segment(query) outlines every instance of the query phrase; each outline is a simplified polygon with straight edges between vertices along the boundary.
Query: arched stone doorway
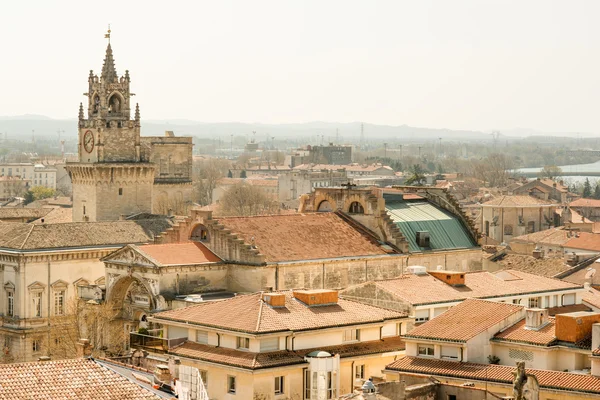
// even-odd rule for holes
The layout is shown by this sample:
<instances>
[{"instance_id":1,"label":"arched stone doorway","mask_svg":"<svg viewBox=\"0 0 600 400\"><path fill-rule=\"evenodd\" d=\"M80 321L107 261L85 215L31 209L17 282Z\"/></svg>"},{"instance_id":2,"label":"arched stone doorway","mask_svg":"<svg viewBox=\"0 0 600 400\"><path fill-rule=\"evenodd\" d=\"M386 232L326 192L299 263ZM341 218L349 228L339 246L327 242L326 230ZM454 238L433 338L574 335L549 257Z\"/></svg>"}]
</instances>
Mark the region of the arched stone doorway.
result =
<instances>
[{"instance_id":1,"label":"arched stone doorway","mask_svg":"<svg viewBox=\"0 0 600 400\"><path fill-rule=\"evenodd\" d=\"M190 240L192 241L205 242L209 242L210 240L210 234L207 228L203 224L199 224L194 227L190 236Z\"/></svg>"}]
</instances>

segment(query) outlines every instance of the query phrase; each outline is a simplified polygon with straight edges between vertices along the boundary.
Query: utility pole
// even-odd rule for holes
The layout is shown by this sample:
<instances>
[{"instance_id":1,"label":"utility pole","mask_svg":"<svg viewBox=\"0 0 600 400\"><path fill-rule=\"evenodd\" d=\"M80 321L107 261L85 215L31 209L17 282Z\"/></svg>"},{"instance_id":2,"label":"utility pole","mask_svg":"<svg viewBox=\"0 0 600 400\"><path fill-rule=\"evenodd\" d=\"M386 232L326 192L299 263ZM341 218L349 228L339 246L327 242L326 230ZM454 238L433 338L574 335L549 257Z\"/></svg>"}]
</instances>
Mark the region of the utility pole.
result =
<instances>
[{"instance_id":1,"label":"utility pole","mask_svg":"<svg viewBox=\"0 0 600 400\"><path fill-rule=\"evenodd\" d=\"M442 139L443 138L439 137L439 157L442 157L443 152L442 151Z\"/></svg>"},{"instance_id":2,"label":"utility pole","mask_svg":"<svg viewBox=\"0 0 600 400\"><path fill-rule=\"evenodd\" d=\"M388 143L386 142L384 142L384 158L387 158L387 147Z\"/></svg>"},{"instance_id":3,"label":"utility pole","mask_svg":"<svg viewBox=\"0 0 600 400\"><path fill-rule=\"evenodd\" d=\"M421 150L422 146L418 146L418 156L420 160L421 157Z\"/></svg>"},{"instance_id":4,"label":"utility pole","mask_svg":"<svg viewBox=\"0 0 600 400\"><path fill-rule=\"evenodd\" d=\"M233 134L231 134L230 137L231 137L230 146L230 159L233 159Z\"/></svg>"},{"instance_id":5,"label":"utility pole","mask_svg":"<svg viewBox=\"0 0 600 400\"><path fill-rule=\"evenodd\" d=\"M399 145L400 153L400 158L401 160L403 155L402 153L403 145L401 144Z\"/></svg>"},{"instance_id":6,"label":"utility pole","mask_svg":"<svg viewBox=\"0 0 600 400\"><path fill-rule=\"evenodd\" d=\"M360 139L360 143L361 149L364 145L364 123L361 123L361 130Z\"/></svg>"}]
</instances>

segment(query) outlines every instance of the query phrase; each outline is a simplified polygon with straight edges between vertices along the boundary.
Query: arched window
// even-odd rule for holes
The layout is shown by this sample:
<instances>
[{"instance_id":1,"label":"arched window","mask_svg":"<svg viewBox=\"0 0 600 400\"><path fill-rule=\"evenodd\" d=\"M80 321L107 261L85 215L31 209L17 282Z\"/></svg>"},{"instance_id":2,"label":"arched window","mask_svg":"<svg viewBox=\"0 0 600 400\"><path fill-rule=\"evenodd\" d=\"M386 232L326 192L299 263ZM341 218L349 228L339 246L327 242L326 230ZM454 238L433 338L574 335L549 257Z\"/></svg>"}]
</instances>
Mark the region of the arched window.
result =
<instances>
[{"instance_id":1,"label":"arched window","mask_svg":"<svg viewBox=\"0 0 600 400\"><path fill-rule=\"evenodd\" d=\"M348 213L359 214L364 214L364 210L363 205L356 201L351 203L348 211L350 212Z\"/></svg>"},{"instance_id":2,"label":"arched window","mask_svg":"<svg viewBox=\"0 0 600 400\"><path fill-rule=\"evenodd\" d=\"M333 209L330 203L326 200L323 200L319 205L317 211L320 212L329 212L333 211Z\"/></svg>"},{"instance_id":3,"label":"arched window","mask_svg":"<svg viewBox=\"0 0 600 400\"><path fill-rule=\"evenodd\" d=\"M210 237L208 229L203 225L198 225L193 230L190 238L192 241L207 242L210 240Z\"/></svg>"},{"instance_id":4,"label":"arched window","mask_svg":"<svg viewBox=\"0 0 600 400\"><path fill-rule=\"evenodd\" d=\"M509 224L508 224L504 226L504 235L513 235L513 226Z\"/></svg>"}]
</instances>

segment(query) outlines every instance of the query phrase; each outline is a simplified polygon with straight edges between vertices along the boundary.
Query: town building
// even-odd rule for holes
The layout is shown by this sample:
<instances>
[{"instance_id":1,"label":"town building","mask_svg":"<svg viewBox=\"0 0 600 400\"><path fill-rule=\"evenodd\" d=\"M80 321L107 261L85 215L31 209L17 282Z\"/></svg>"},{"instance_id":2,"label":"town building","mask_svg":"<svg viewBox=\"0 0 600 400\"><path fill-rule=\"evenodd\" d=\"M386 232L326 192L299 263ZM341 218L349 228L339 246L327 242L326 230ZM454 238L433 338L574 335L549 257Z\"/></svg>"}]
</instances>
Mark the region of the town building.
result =
<instances>
[{"instance_id":1,"label":"town building","mask_svg":"<svg viewBox=\"0 0 600 400\"><path fill-rule=\"evenodd\" d=\"M0 201L5 201L13 199L16 197L23 197L25 193L31 186L31 182L30 180L15 176L0 176Z\"/></svg>"},{"instance_id":2,"label":"town building","mask_svg":"<svg viewBox=\"0 0 600 400\"><path fill-rule=\"evenodd\" d=\"M308 399L335 398L363 385L366 379L374 377L383 378L382 370L397 357L403 355L404 346L399 337L407 321L406 314L345 300L334 290L292 290L294 291L262 292L156 313L148 319L155 329L149 331L154 340L147 335L131 334L131 348L142 349L158 356L177 356L182 364L198 368L207 388L209 398L226 399L233 395L238 399L304 398Z\"/></svg>"},{"instance_id":3,"label":"town building","mask_svg":"<svg viewBox=\"0 0 600 400\"><path fill-rule=\"evenodd\" d=\"M569 203L569 207L588 219L595 222L600 222L600 200L592 199L580 198Z\"/></svg>"},{"instance_id":4,"label":"town building","mask_svg":"<svg viewBox=\"0 0 600 400\"><path fill-rule=\"evenodd\" d=\"M1 362L31 361L50 354L51 339L60 333L60 320L69 313L69 306L75 299L100 300L105 299L106 277L104 264L99 259L130 243L143 243L152 242L162 233L173 225L173 219L159 218L92 223L0 223L0 282L2 286L0 298L0 341L3 351L0 357ZM46 209L11 209L30 212Z\"/></svg>"},{"instance_id":5,"label":"town building","mask_svg":"<svg viewBox=\"0 0 600 400\"><path fill-rule=\"evenodd\" d=\"M57 169L50 165L27 163L5 163L0 165L0 176L11 177L18 177L26 182L26 187L40 186L52 189L57 189Z\"/></svg>"},{"instance_id":6,"label":"town building","mask_svg":"<svg viewBox=\"0 0 600 400\"><path fill-rule=\"evenodd\" d=\"M459 363L455 361L429 358L407 356L388 365L385 370L387 381L404 380L408 384L421 384L429 382L433 379L439 380L445 383L462 387L466 386L481 390L492 395L497 398L513 398L520 393L528 393L530 399L549 400L559 399L570 400L585 400L596 398L600 393L600 377L592 375L576 374L567 372L525 368L521 365L513 366L474 363L468 362ZM515 382L524 382L520 390L515 391ZM520 376L527 379L514 379Z\"/></svg>"},{"instance_id":7,"label":"town building","mask_svg":"<svg viewBox=\"0 0 600 400\"><path fill-rule=\"evenodd\" d=\"M173 132L167 131L164 137L142 137L140 111L136 103L134 119L130 118L132 109L129 70L122 76L117 75L111 46L109 42L100 77L91 71L88 78L87 105L87 117L84 113L84 105L80 104L78 125L79 131L78 162L68 162L66 168L72 180L73 196L73 221L105 221L118 220L120 216L141 213L168 214L170 209L178 215L186 214L191 203L192 185L192 137L175 137Z\"/></svg>"},{"instance_id":8,"label":"town building","mask_svg":"<svg viewBox=\"0 0 600 400\"><path fill-rule=\"evenodd\" d=\"M352 163L352 146L346 145L334 145L333 143L329 143L329 145L317 145L308 147L309 155L308 159L303 163L324 164L330 164L343 165Z\"/></svg>"},{"instance_id":9,"label":"town building","mask_svg":"<svg viewBox=\"0 0 600 400\"><path fill-rule=\"evenodd\" d=\"M555 216L555 211L559 205L555 202L526 195L514 195L512 196L504 195L481 204L482 211L481 226L481 232L488 237L499 243L507 243L514 237L520 236L544 230L554 226L560 225L559 221Z\"/></svg>"},{"instance_id":10,"label":"town building","mask_svg":"<svg viewBox=\"0 0 600 400\"><path fill-rule=\"evenodd\" d=\"M497 302L477 299L468 299L439 316L413 329L404 335L407 356L448 360L459 362L484 363L507 365L513 365L517 362L523 362L527 368L546 370L579 372L591 369L590 357L592 349L592 326L600 321L600 313L592 312L570 312L549 317L548 310L535 307L526 307L518 304Z\"/></svg>"},{"instance_id":11,"label":"town building","mask_svg":"<svg viewBox=\"0 0 600 400\"><path fill-rule=\"evenodd\" d=\"M413 266L406 268L401 277L364 283L346 288L340 292L345 298L372 305L404 312L413 317L416 325L433 319L468 299L483 299L498 302L550 309L554 314L565 306L570 306L582 303L586 290L580 285L519 271L504 270L493 273L485 271L463 272L440 270L427 271L424 267Z\"/></svg>"},{"instance_id":12,"label":"town building","mask_svg":"<svg viewBox=\"0 0 600 400\"><path fill-rule=\"evenodd\" d=\"M512 190L512 194L517 195L529 195L544 200L552 201L556 203L564 204L573 200L577 195L570 193L567 186L565 186L563 181L556 181L549 179L544 179L538 178L536 179L517 187Z\"/></svg>"},{"instance_id":13,"label":"town building","mask_svg":"<svg viewBox=\"0 0 600 400\"><path fill-rule=\"evenodd\" d=\"M293 170L279 175L278 186L279 202L285 202L293 200L298 200L301 195L310 193L317 188L326 187L342 187L341 185L350 182L345 171L336 171L332 170L318 171L301 171Z\"/></svg>"}]
</instances>

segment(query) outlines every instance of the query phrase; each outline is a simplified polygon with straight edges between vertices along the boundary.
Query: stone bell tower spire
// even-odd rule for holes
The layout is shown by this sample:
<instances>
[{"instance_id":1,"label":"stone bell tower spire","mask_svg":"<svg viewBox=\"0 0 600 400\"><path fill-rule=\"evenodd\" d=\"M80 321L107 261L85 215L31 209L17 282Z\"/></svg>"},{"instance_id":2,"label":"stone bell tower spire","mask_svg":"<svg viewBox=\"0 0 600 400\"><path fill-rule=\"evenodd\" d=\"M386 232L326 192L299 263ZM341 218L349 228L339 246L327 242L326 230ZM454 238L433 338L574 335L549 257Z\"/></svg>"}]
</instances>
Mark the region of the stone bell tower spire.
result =
<instances>
[{"instance_id":1,"label":"stone bell tower spire","mask_svg":"<svg viewBox=\"0 0 600 400\"><path fill-rule=\"evenodd\" d=\"M103 65L101 75L102 80L106 83L111 83L117 81L118 75L115 68L112 50L110 42L110 34L111 32L109 24L109 28L105 36L108 40L108 46L107 44L106 54Z\"/></svg>"}]
</instances>

